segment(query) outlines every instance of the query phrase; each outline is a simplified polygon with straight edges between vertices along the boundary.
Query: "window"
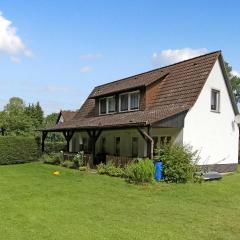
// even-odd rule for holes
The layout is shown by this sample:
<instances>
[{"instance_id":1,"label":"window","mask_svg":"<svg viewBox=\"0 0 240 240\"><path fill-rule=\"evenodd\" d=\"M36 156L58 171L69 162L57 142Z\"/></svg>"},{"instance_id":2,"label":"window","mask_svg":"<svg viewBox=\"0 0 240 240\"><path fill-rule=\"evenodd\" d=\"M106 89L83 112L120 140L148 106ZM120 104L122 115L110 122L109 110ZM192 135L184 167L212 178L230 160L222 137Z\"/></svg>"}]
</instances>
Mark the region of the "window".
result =
<instances>
[{"instance_id":1,"label":"window","mask_svg":"<svg viewBox=\"0 0 240 240\"><path fill-rule=\"evenodd\" d=\"M121 94L120 97L120 111L128 111L128 94Z\"/></svg>"},{"instance_id":2,"label":"window","mask_svg":"<svg viewBox=\"0 0 240 240\"><path fill-rule=\"evenodd\" d=\"M106 114L107 112L106 98L102 98L104 99L100 99L100 114Z\"/></svg>"},{"instance_id":3,"label":"window","mask_svg":"<svg viewBox=\"0 0 240 240\"><path fill-rule=\"evenodd\" d=\"M139 109L139 96L140 96L139 92L133 92L135 93L131 93L130 96L130 109L133 110Z\"/></svg>"},{"instance_id":4,"label":"window","mask_svg":"<svg viewBox=\"0 0 240 240\"><path fill-rule=\"evenodd\" d=\"M220 91L218 90L212 89L211 92L211 111L220 112Z\"/></svg>"},{"instance_id":5,"label":"window","mask_svg":"<svg viewBox=\"0 0 240 240\"><path fill-rule=\"evenodd\" d=\"M100 114L105 114L114 113L116 110L116 104L115 97L113 96L109 97L100 99L99 104L99 110Z\"/></svg>"},{"instance_id":6,"label":"window","mask_svg":"<svg viewBox=\"0 0 240 240\"><path fill-rule=\"evenodd\" d=\"M120 137L116 137L115 140L115 152L116 156L119 156L120 154Z\"/></svg>"},{"instance_id":7,"label":"window","mask_svg":"<svg viewBox=\"0 0 240 240\"><path fill-rule=\"evenodd\" d=\"M108 101L106 102L108 102L107 106L108 104L107 111L108 113L112 113L116 111L116 104L115 97L111 97L107 98Z\"/></svg>"},{"instance_id":8,"label":"window","mask_svg":"<svg viewBox=\"0 0 240 240\"><path fill-rule=\"evenodd\" d=\"M106 139L107 138L103 137L101 139L101 153L106 153Z\"/></svg>"},{"instance_id":9,"label":"window","mask_svg":"<svg viewBox=\"0 0 240 240\"><path fill-rule=\"evenodd\" d=\"M72 139L72 152L77 152L76 147L77 149L76 143L76 139L74 136Z\"/></svg>"},{"instance_id":10,"label":"window","mask_svg":"<svg viewBox=\"0 0 240 240\"><path fill-rule=\"evenodd\" d=\"M132 140L132 157L138 157L138 138L137 137L133 137Z\"/></svg>"},{"instance_id":11,"label":"window","mask_svg":"<svg viewBox=\"0 0 240 240\"><path fill-rule=\"evenodd\" d=\"M160 139L160 145L166 145L171 143L171 137L169 136L161 136Z\"/></svg>"},{"instance_id":12,"label":"window","mask_svg":"<svg viewBox=\"0 0 240 240\"><path fill-rule=\"evenodd\" d=\"M125 93L120 95L119 102L120 109L119 110L120 112L129 111L137 110L139 109L140 93L139 91L134 91L136 92Z\"/></svg>"},{"instance_id":13,"label":"window","mask_svg":"<svg viewBox=\"0 0 240 240\"><path fill-rule=\"evenodd\" d=\"M82 138L82 145L81 150L87 153L88 151L89 153L89 143L88 138L84 138L86 137Z\"/></svg>"}]
</instances>

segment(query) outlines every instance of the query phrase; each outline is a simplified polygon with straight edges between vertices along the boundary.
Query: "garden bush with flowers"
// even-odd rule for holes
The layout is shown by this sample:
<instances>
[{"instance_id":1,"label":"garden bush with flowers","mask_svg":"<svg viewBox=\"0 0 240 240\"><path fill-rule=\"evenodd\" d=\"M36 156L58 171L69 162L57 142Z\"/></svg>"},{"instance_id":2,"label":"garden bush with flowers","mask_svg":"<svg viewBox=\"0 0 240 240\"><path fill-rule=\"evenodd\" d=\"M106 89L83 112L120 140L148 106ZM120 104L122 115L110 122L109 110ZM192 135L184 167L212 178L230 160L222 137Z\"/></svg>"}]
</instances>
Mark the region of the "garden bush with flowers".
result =
<instances>
[{"instance_id":1,"label":"garden bush with flowers","mask_svg":"<svg viewBox=\"0 0 240 240\"><path fill-rule=\"evenodd\" d=\"M84 152L80 152L76 154L73 158L74 159L70 159L64 160L64 158L63 151L61 151L57 153L52 153L48 154L46 153L42 155L40 159L43 163L55 165L60 165L60 166L72 169L78 169L81 171L85 171L87 168L87 164L85 160L84 159Z\"/></svg>"}]
</instances>

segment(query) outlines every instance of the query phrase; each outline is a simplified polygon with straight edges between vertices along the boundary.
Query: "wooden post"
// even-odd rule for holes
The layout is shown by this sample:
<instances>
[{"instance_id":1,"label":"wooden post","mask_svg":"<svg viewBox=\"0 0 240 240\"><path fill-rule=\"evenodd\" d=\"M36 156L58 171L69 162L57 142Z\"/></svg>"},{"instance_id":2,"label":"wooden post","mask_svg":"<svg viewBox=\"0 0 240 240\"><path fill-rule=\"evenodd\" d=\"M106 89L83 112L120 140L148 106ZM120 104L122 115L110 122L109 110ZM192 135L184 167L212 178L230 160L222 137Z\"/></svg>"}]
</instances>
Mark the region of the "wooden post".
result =
<instances>
[{"instance_id":1,"label":"wooden post","mask_svg":"<svg viewBox=\"0 0 240 240\"><path fill-rule=\"evenodd\" d=\"M46 131L42 131L42 154L44 152L45 148L45 140L47 136L48 132Z\"/></svg>"},{"instance_id":2,"label":"wooden post","mask_svg":"<svg viewBox=\"0 0 240 240\"><path fill-rule=\"evenodd\" d=\"M98 139L102 131L103 130L98 130L98 132L95 131L97 130L87 130L87 132L89 136L91 143L91 148L93 160L94 165L95 164L96 156L96 142Z\"/></svg>"},{"instance_id":3,"label":"wooden post","mask_svg":"<svg viewBox=\"0 0 240 240\"><path fill-rule=\"evenodd\" d=\"M69 147L71 138L73 137L74 131L72 130L66 130L68 131L63 131L63 136L64 134L65 139L67 142L67 150L69 153Z\"/></svg>"},{"instance_id":4,"label":"wooden post","mask_svg":"<svg viewBox=\"0 0 240 240\"><path fill-rule=\"evenodd\" d=\"M148 133L143 130L144 129L138 128L139 133L140 133L145 140L147 144L147 146L151 147L150 148L150 151L148 153L148 157L151 159L153 159L154 143L154 140L152 138L149 133L150 131L149 127L148 129Z\"/></svg>"}]
</instances>

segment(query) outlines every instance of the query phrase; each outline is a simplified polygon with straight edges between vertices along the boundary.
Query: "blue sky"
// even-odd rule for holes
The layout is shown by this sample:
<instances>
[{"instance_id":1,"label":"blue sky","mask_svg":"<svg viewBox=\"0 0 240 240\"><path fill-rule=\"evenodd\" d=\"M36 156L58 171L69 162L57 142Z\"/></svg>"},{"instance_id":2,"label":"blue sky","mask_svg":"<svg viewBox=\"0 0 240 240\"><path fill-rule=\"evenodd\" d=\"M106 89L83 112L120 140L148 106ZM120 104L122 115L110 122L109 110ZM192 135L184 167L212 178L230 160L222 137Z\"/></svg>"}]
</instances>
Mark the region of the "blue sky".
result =
<instances>
[{"instance_id":1,"label":"blue sky","mask_svg":"<svg viewBox=\"0 0 240 240\"><path fill-rule=\"evenodd\" d=\"M129 1L89 1L71 0L65 1L49 0L40 0L36 1L28 0L0 0L0 62L1 66L0 85L0 110L11 96L17 96L23 98L26 103L40 101L46 113L63 109L78 109L94 86L148 70L160 66L210 51L222 50L225 58L233 67L237 74L240 70L240 13L239 15L240 1L207 0L197 1L190 0L146 1L135 0Z\"/></svg>"}]
</instances>

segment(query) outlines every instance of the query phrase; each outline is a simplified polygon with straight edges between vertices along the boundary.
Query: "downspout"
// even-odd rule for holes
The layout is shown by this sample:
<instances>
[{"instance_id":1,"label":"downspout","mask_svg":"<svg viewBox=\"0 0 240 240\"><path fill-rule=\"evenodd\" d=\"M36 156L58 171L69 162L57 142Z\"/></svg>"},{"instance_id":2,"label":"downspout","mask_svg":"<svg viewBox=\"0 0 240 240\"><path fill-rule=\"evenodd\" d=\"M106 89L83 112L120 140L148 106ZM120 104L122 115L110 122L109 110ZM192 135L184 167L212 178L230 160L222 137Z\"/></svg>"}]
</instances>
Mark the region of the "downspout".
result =
<instances>
[{"instance_id":1,"label":"downspout","mask_svg":"<svg viewBox=\"0 0 240 240\"><path fill-rule=\"evenodd\" d=\"M140 132L141 132L144 137L145 135L145 137L150 143L150 159L153 159L154 143L154 142L153 138L150 136L149 131L150 133L150 127L148 127L148 133L146 132L140 128L138 128Z\"/></svg>"}]
</instances>

